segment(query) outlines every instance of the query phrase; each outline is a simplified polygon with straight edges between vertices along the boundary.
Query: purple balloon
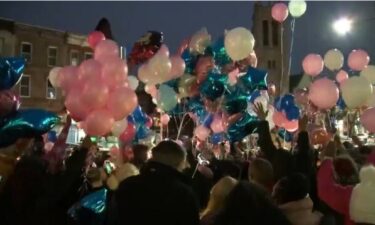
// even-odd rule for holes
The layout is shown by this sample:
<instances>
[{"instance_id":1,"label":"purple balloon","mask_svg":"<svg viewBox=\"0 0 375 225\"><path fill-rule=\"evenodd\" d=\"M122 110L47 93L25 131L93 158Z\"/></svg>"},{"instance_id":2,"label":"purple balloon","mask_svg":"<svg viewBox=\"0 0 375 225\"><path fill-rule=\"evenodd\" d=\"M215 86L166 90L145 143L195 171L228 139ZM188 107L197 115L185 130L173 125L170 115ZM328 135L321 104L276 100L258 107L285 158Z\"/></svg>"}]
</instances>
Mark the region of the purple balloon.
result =
<instances>
[{"instance_id":1,"label":"purple balloon","mask_svg":"<svg viewBox=\"0 0 375 225\"><path fill-rule=\"evenodd\" d=\"M20 105L20 101L19 96L14 93L13 91L7 90L2 90L4 91L0 91L0 117L6 116L7 115L19 109Z\"/></svg>"}]
</instances>

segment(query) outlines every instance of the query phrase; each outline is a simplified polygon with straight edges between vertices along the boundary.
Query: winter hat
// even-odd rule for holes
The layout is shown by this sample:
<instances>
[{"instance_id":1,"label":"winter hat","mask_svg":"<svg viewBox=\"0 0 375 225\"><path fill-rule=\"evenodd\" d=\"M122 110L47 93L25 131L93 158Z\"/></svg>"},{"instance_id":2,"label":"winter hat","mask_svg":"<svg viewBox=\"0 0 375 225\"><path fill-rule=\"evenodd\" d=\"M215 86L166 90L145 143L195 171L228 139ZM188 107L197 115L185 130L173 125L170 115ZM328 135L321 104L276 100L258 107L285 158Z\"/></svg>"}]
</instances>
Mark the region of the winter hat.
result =
<instances>
[{"instance_id":1,"label":"winter hat","mask_svg":"<svg viewBox=\"0 0 375 225\"><path fill-rule=\"evenodd\" d=\"M370 166L366 166L361 169L360 174L360 183L354 187L351 197L350 206L350 216L353 221L357 223L364 223L375 224L375 194L374 196L375 190L375 167L371 165Z\"/></svg>"}]
</instances>

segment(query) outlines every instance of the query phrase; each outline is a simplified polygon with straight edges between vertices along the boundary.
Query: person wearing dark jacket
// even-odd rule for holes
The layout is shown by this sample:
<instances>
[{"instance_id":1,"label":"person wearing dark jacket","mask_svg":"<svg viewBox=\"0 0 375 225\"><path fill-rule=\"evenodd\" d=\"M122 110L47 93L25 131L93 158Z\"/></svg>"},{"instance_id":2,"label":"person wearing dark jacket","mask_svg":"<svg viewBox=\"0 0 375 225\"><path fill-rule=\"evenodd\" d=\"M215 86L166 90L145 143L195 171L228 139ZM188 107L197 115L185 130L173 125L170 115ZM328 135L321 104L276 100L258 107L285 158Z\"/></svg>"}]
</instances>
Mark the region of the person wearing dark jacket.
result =
<instances>
[{"instance_id":1,"label":"person wearing dark jacket","mask_svg":"<svg viewBox=\"0 0 375 225\"><path fill-rule=\"evenodd\" d=\"M118 225L124 224L129 225L148 225L152 224L175 225L199 225L199 218L198 205L192 190L189 185L191 181L180 172L184 169L186 161L186 152L180 145L173 141L167 140L159 143L152 151L152 157L148 163L142 168L140 175L128 178L121 183L114 197L114 201L115 207L110 208L116 211L117 220L115 223Z\"/></svg>"},{"instance_id":2,"label":"person wearing dark jacket","mask_svg":"<svg viewBox=\"0 0 375 225\"><path fill-rule=\"evenodd\" d=\"M293 157L290 152L282 149L277 149L273 143L272 138L270 132L268 121L266 119L268 113L261 104L257 104L254 110L261 121L260 122L258 127L258 131L259 135L258 144L264 156L272 165L274 172L274 178L276 181L285 176L293 172L295 168L295 165Z\"/></svg>"}]
</instances>

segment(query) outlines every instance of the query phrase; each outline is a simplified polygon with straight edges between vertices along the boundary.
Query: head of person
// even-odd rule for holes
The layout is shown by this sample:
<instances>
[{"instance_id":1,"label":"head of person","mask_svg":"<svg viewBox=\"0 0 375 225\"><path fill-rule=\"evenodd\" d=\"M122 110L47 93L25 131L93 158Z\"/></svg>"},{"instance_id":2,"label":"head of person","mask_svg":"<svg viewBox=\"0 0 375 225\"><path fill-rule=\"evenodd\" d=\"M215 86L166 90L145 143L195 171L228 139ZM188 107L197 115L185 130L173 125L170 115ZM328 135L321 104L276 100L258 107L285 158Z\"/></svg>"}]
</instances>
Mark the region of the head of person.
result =
<instances>
[{"instance_id":1,"label":"head of person","mask_svg":"<svg viewBox=\"0 0 375 225\"><path fill-rule=\"evenodd\" d=\"M249 224L290 224L287 219L283 214L271 201L268 197L267 193L261 188L257 185L250 182L240 181L233 189L227 197L224 205L223 209L216 218L215 224L221 225L234 224L242 225Z\"/></svg>"},{"instance_id":2,"label":"head of person","mask_svg":"<svg viewBox=\"0 0 375 225\"><path fill-rule=\"evenodd\" d=\"M88 182L91 186L91 187L95 188L103 186L103 178L106 177L103 173L105 171L101 171L101 169L99 168L91 168L87 171L86 176L86 178Z\"/></svg>"},{"instance_id":3,"label":"head of person","mask_svg":"<svg viewBox=\"0 0 375 225\"><path fill-rule=\"evenodd\" d=\"M237 184L237 180L229 176L226 176L221 179L215 184L211 190L208 204L205 210L203 211L202 216L204 216L211 213L215 213L222 209L224 205L225 201L225 200L229 194Z\"/></svg>"},{"instance_id":4,"label":"head of person","mask_svg":"<svg viewBox=\"0 0 375 225\"><path fill-rule=\"evenodd\" d=\"M152 156L151 161L160 163L171 167L181 172L185 169L186 163L186 152L183 148L182 146L171 140L165 140L163 141L162 141L156 146L152 149Z\"/></svg>"},{"instance_id":5,"label":"head of person","mask_svg":"<svg viewBox=\"0 0 375 225\"><path fill-rule=\"evenodd\" d=\"M272 187L274 180L273 182L274 177L273 172L273 168L270 162L267 160L260 158L256 158L255 160L250 163L249 170L248 175L249 173L249 180L263 187L267 190L271 187Z\"/></svg>"},{"instance_id":6,"label":"head of person","mask_svg":"<svg viewBox=\"0 0 375 225\"><path fill-rule=\"evenodd\" d=\"M375 194L374 196L375 190L375 167L371 165L367 165L360 170L360 183L355 186L352 192L350 203L350 216L353 221L357 224L365 225L370 224L375 225Z\"/></svg>"},{"instance_id":7,"label":"head of person","mask_svg":"<svg viewBox=\"0 0 375 225\"><path fill-rule=\"evenodd\" d=\"M116 177L119 183L121 183L121 182L129 177L139 175L139 171L137 167L134 165L130 163L125 163L116 169L115 173L115 177Z\"/></svg>"},{"instance_id":8,"label":"head of person","mask_svg":"<svg viewBox=\"0 0 375 225\"><path fill-rule=\"evenodd\" d=\"M138 167L142 166L148 159L148 155L149 149L147 145L141 144L137 144L132 146L133 154L134 157L132 161Z\"/></svg>"},{"instance_id":9,"label":"head of person","mask_svg":"<svg viewBox=\"0 0 375 225\"><path fill-rule=\"evenodd\" d=\"M341 184L344 185L353 185L357 183L358 183L358 171L357 166L353 159L348 155L340 155L335 158L333 162L336 176L336 181Z\"/></svg>"},{"instance_id":10,"label":"head of person","mask_svg":"<svg viewBox=\"0 0 375 225\"><path fill-rule=\"evenodd\" d=\"M276 203L276 204L281 205L290 202L297 201L303 199L307 197L309 192L309 183L307 179L303 174L299 173L294 173L292 174L282 178L278 181L274 187L272 195L272 197Z\"/></svg>"}]
</instances>

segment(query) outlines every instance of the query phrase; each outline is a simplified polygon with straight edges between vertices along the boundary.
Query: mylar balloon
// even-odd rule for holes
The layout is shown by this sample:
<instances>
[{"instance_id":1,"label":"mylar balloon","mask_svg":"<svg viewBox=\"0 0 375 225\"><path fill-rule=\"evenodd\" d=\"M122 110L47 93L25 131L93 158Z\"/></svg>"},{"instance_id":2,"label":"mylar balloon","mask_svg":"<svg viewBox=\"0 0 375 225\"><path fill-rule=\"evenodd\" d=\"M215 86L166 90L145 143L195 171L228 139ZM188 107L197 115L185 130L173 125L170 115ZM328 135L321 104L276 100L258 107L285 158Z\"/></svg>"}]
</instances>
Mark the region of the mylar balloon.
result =
<instances>
[{"instance_id":1,"label":"mylar balloon","mask_svg":"<svg viewBox=\"0 0 375 225\"><path fill-rule=\"evenodd\" d=\"M227 134L230 141L233 142L242 140L243 138L256 130L259 123L258 119L254 116L252 116L247 113L245 113L241 118L229 126L228 129Z\"/></svg>"},{"instance_id":2,"label":"mylar balloon","mask_svg":"<svg viewBox=\"0 0 375 225\"><path fill-rule=\"evenodd\" d=\"M149 31L141 37L134 45L129 55L128 62L131 64L137 65L145 62L153 56L154 56L161 46L163 42L163 33L158 31Z\"/></svg>"},{"instance_id":3,"label":"mylar balloon","mask_svg":"<svg viewBox=\"0 0 375 225\"><path fill-rule=\"evenodd\" d=\"M346 80L342 83L340 87L342 92L342 96L347 106L352 109L353 108L359 107L365 104L370 97L373 91L373 87L365 77L359 76L361 77L350 77L352 78Z\"/></svg>"},{"instance_id":4,"label":"mylar balloon","mask_svg":"<svg viewBox=\"0 0 375 225\"><path fill-rule=\"evenodd\" d=\"M191 87L197 81L196 77L188 74L183 74L185 75L181 76L178 82L178 89L179 95L181 98L189 96Z\"/></svg>"},{"instance_id":5,"label":"mylar balloon","mask_svg":"<svg viewBox=\"0 0 375 225\"><path fill-rule=\"evenodd\" d=\"M220 74L210 73L200 86L200 91L202 95L210 100L214 101L215 100L223 95L226 88L226 84L227 76L222 74Z\"/></svg>"},{"instance_id":6,"label":"mylar balloon","mask_svg":"<svg viewBox=\"0 0 375 225\"><path fill-rule=\"evenodd\" d=\"M213 44L212 49L214 53L215 64L220 65L218 66L223 66L232 62L231 58L229 56L226 51L224 44L224 37L222 36Z\"/></svg>"},{"instance_id":7,"label":"mylar balloon","mask_svg":"<svg viewBox=\"0 0 375 225\"><path fill-rule=\"evenodd\" d=\"M251 67L250 66L247 72L247 73L241 76L239 76L238 81L237 83L242 92L248 94L246 95L250 95L255 89L263 90L267 90L267 72L262 70L259 70L255 68Z\"/></svg>"},{"instance_id":8,"label":"mylar balloon","mask_svg":"<svg viewBox=\"0 0 375 225\"><path fill-rule=\"evenodd\" d=\"M301 0L291 0L288 5L289 13L295 18L297 18L303 15L306 11L307 5L305 1Z\"/></svg>"},{"instance_id":9,"label":"mylar balloon","mask_svg":"<svg viewBox=\"0 0 375 225\"><path fill-rule=\"evenodd\" d=\"M14 112L18 109L20 105L20 101L19 96L16 95L13 91L9 90L2 90L4 91L0 91L0 118L10 114L10 113Z\"/></svg>"},{"instance_id":10,"label":"mylar balloon","mask_svg":"<svg viewBox=\"0 0 375 225\"><path fill-rule=\"evenodd\" d=\"M203 28L200 30L192 36L192 37L189 44L190 52L198 54L203 54L207 46L209 46L211 42L211 34L210 36L206 28Z\"/></svg>"},{"instance_id":11,"label":"mylar balloon","mask_svg":"<svg viewBox=\"0 0 375 225\"><path fill-rule=\"evenodd\" d=\"M247 99L246 95L242 95L241 93L237 91L233 91L233 92L226 94L225 97L223 105L224 105L224 109L227 113L231 115L237 113L246 111L247 107Z\"/></svg>"},{"instance_id":12,"label":"mylar balloon","mask_svg":"<svg viewBox=\"0 0 375 225\"><path fill-rule=\"evenodd\" d=\"M26 62L24 58L19 58L13 57L15 58L0 58L0 91L2 90L9 89L16 85L21 78L23 72L25 67Z\"/></svg>"},{"instance_id":13,"label":"mylar balloon","mask_svg":"<svg viewBox=\"0 0 375 225\"><path fill-rule=\"evenodd\" d=\"M225 36L225 48L228 54L232 59L232 60L237 61L246 58L253 50L255 42L254 36L252 34L248 29L241 27L237 27L237 28L230 30Z\"/></svg>"}]
</instances>

